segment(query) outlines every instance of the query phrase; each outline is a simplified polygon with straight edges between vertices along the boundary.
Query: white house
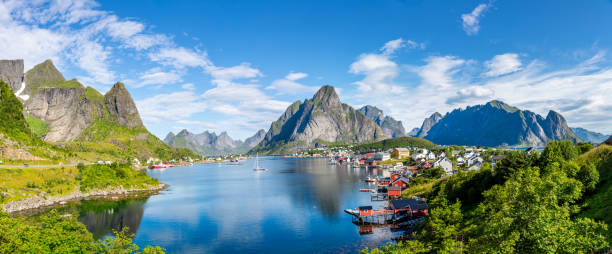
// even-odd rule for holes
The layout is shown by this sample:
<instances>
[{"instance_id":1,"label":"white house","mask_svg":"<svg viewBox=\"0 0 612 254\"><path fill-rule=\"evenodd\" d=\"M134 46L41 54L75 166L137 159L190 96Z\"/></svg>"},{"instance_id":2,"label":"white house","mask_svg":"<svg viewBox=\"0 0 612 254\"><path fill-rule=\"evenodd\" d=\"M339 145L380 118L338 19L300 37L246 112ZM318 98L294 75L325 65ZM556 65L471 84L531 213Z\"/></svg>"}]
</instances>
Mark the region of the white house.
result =
<instances>
[{"instance_id":1,"label":"white house","mask_svg":"<svg viewBox=\"0 0 612 254\"><path fill-rule=\"evenodd\" d=\"M429 160L435 160L436 158L436 156L434 152L429 152L427 155L426 159Z\"/></svg>"},{"instance_id":2,"label":"white house","mask_svg":"<svg viewBox=\"0 0 612 254\"><path fill-rule=\"evenodd\" d=\"M381 152L377 152L377 153L373 155L373 159L375 160L384 161L392 159L389 153Z\"/></svg>"},{"instance_id":3,"label":"white house","mask_svg":"<svg viewBox=\"0 0 612 254\"><path fill-rule=\"evenodd\" d=\"M460 165L464 164L465 163L465 159L463 157L459 156L457 158L457 164Z\"/></svg>"},{"instance_id":4,"label":"white house","mask_svg":"<svg viewBox=\"0 0 612 254\"><path fill-rule=\"evenodd\" d=\"M453 173L453 168L452 163L448 158L444 157L445 158L441 158L435 162L434 162L433 166L443 168L447 175L449 175Z\"/></svg>"}]
</instances>

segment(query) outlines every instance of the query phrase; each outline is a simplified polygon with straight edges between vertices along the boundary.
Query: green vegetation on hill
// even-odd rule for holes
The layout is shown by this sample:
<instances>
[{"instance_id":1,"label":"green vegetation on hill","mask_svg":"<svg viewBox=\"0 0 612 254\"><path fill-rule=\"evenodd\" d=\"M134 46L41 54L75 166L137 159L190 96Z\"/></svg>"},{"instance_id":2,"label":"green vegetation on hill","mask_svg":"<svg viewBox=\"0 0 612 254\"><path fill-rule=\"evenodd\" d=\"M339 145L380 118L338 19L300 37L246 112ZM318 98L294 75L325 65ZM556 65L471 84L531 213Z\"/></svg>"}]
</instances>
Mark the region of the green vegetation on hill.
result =
<instances>
[{"instance_id":1,"label":"green vegetation on hill","mask_svg":"<svg viewBox=\"0 0 612 254\"><path fill-rule=\"evenodd\" d=\"M33 137L23 115L23 106L19 100L14 95L8 85L2 81L0 81L0 134L6 135L11 139L19 143L30 144L37 144L42 142Z\"/></svg>"},{"instance_id":2,"label":"green vegetation on hill","mask_svg":"<svg viewBox=\"0 0 612 254\"><path fill-rule=\"evenodd\" d=\"M409 137L401 137L397 138L393 138L380 141L372 143L362 144L355 146L354 150L363 152L364 151L370 151L385 150L393 148L404 147L417 147L431 149L435 148L435 144L430 141L421 138Z\"/></svg>"},{"instance_id":3,"label":"green vegetation on hill","mask_svg":"<svg viewBox=\"0 0 612 254\"><path fill-rule=\"evenodd\" d=\"M104 106L104 96L99 92L93 88L89 86L88 86L85 91L85 95L88 100L92 101Z\"/></svg>"},{"instance_id":4,"label":"green vegetation on hill","mask_svg":"<svg viewBox=\"0 0 612 254\"><path fill-rule=\"evenodd\" d=\"M428 200L429 213L424 223L418 226L412 236L415 240L407 241L396 245L392 244L372 251L371 253L456 253L462 250L469 253L602 253L610 250L612 239L610 232L610 213L611 195L610 179L612 164L612 147L603 145L579 156L580 150L569 141L554 141L549 144L543 152L530 155L523 151L510 153L492 169L484 166L481 171L459 172L453 176L426 181L416 181L404 192L418 192Z\"/></svg>"},{"instance_id":5,"label":"green vegetation on hill","mask_svg":"<svg viewBox=\"0 0 612 254\"><path fill-rule=\"evenodd\" d=\"M164 143L156 137L152 135L142 126L132 128L119 125L114 122L101 119L97 119L87 127L76 141L60 143L62 146L67 148L76 153L78 157L91 161L96 161L100 159L109 160L133 158L137 158L141 160L151 157L159 158L163 160L175 159L186 157L197 158L198 156L190 150L171 147Z\"/></svg>"},{"instance_id":6,"label":"green vegetation on hill","mask_svg":"<svg viewBox=\"0 0 612 254\"><path fill-rule=\"evenodd\" d=\"M49 125L50 123L43 121L35 117L30 114L26 113L25 116L26 122L27 122L30 129L35 136L39 139L43 137L48 133L49 129Z\"/></svg>"},{"instance_id":7,"label":"green vegetation on hill","mask_svg":"<svg viewBox=\"0 0 612 254\"><path fill-rule=\"evenodd\" d=\"M18 168L4 169L0 168L0 204L24 199L36 195L63 196L69 194L78 189L84 192L94 189L104 189L122 186L127 189L132 187L142 189L153 186L159 186L158 180L150 177L143 171L133 170L129 164L117 164L115 163L110 165L80 165L76 167L59 167L46 169L34 168Z\"/></svg>"},{"instance_id":8,"label":"green vegetation on hill","mask_svg":"<svg viewBox=\"0 0 612 254\"><path fill-rule=\"evenodd\" d=\"M164 253L164 248L148 246L139 252L139 247L132 242L133 235L129 234L127 227L118 232L114 232L114 237L107 238L103 240L94 240L93 236L82 223L78 222L76 218L72 217L63 217L57 211L52 211L33 222L19 217L11 217L4 213L0 213L0 253L125 253L145 253L149 254L160 253Z\"/></svg>"}]
</instances>

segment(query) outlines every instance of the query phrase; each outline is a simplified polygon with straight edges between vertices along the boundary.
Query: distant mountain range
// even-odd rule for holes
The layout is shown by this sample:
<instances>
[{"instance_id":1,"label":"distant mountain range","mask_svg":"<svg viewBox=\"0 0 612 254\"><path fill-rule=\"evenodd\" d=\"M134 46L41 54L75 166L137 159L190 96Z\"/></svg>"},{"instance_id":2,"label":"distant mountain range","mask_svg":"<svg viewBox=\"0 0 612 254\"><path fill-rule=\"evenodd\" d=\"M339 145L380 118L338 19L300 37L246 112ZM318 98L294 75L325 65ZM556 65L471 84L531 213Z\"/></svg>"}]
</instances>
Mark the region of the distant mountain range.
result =
<instances>
[{"instance_id":1,"label":"distant mountain range","mask_svg":"<svg viewBox=\"0 0 612 254\"><path fill-rule=\"evenodd\" d=\"M93 88L84 86L76 79L68 80L58 71L51 60L47 60L24 73L23 60L0 60L0 79L8 84L13 93L23 105L23 112L29 128L39 137L45 141L58 144L82 157L91 161L100 158L115 159L159 157L166 158L178 157L182 154L194 155L193 153L173 148L165 144L156 137L149 133L142 123L138 110L130 94L121 82L115 83L111 90L103 95Z\"/></svg>"},{"instance_id":2,"label":"distant mountain range","mask_svg":"<svg viewBox=\"0 0 612 254\"><path fill-rule=\"evenodd\" d=\"M252 153L257 152L275 154L285 154L332 143L341 143L346 144L367 142L381 140L388 137L378 124L358 110L356 110L350 106L341 102L333 86L322 86L312 98L301 101L297 101L290 105L277 121L273 122L263 141L251 150Z\"/></svg>"},{"instance_id":3,"label":"distant mountain range","mask_svg":"<svg viewBox=\"0 0 612 254\"><path fill-rule=\"evenodd\" d=\"M199 134L194 134L184 129L177 134L170 132L164 140L165 143L175 147L186 148L200 154L211 156L230 154L244 154L263 140L266 132L262 129L244 141L232 139L225 131L218 135L214 132L210 132L206 131Z\"/></svg>"},{"instance_id":4,"label":"distant mountain range","mask_svg":"<svg viewBox=\"0 0 612 254\"><path fill-rule=\"evenodd\" d=\"M436 115L424 120L423 127L430 127L423 137L437 144L448 145L472 145L493 146L508 145L543 146L553 140L570 140L574 142L582 141L567 125L566 120L558 113L554 111L549 112L546 118L527 110L522 110L499 101L495 100L483 105L470 106L464 109L456 109L439 119Z\"/></svg>"},{"instance_id":5,"label":"distant mountain range","mask_svg":"<svg viewBox=\"0 0 612 254\"><path fill-rule=\"evenodd\" d=\"M574 133L581 139L586 142L595 143L601 143L607 140L610 136L611 135L606 135L604 134L591 131L585 129L583 128L577 127L575 128L571 128Z\"/></svg>"},{"instance_id":6,"label":"distant mountain range","mask_svg":"<svg viewBox=\"0 0 612 254\"><path fill-rule=\"evenodd\" d=\"M359 109L360 113L361 112L380 126L385 134L386 135L393 138L406 136L405 130L403 125L401 121L398 121L393 118L389 116L384 116L383 111L374 106L367 105Z\"/></svg>"}]
</instances>

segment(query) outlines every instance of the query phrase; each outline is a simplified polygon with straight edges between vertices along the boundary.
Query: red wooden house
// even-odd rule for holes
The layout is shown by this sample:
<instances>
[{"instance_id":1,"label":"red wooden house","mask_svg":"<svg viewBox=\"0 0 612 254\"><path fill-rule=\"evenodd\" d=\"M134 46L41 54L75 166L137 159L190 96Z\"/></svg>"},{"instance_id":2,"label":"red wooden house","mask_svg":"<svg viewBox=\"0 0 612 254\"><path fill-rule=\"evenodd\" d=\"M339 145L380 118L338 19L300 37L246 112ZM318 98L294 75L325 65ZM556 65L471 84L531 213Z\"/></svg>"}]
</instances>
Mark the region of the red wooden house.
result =
<instances>
[{"instance_id":1,"label":"red wooden house","mask_svg":"<svg viewBox=\"0 0 612 254\"><path fill-rule=\"evenodd\" d=\"M413 216L424 216L428 215L428 206L425 200L419 199L400 199L398 200L393 200L389 201L389 207L394 210L395 213L407 213Z\"/></svg>"},{"instance_id":2,"label":"red wooden house","mask_svg":"<svg viewBox=\"0 0 612 254\"><path fill-rule=\"evenodd\" d=\"M373 215L373 211L372 206L361 206L358 208L360 216L369 216Z\"/></svg>"},{"instance_id":3,"label":"red wooden house","mask_svg":"<svg viewBox=\"0 0 612 254\"><path fill-rule=\"evenodd\" d=\"M392 181L391 186L394 187L398 187L402 189L402 190L408 187L409 183L409 180L406 178L402 176L394 181Z\"/></svg>"},{"instance_id":4,"label":"red wooden house","mask_svg":"<svg viewBox=\"0 0 612 254\"><path fill-rule=\"evenodd\" d=\"M402 189L400 187L396 187L392 186L393 187L388 187L388 194L389 198L397 198L401 197L401 193Z\"/></svg>"},{"instance_id":5,"label":"red wooden house","mask_svg":"<svg viewBox=\"0 0 612 254\"><path fill-rule=\"evenodd\" d=\"M390 177L391 181L392 182L393 182L401 177L402 175L398 173L393 173L393 175L392 173Z\"/></svg>"}]
</instances>

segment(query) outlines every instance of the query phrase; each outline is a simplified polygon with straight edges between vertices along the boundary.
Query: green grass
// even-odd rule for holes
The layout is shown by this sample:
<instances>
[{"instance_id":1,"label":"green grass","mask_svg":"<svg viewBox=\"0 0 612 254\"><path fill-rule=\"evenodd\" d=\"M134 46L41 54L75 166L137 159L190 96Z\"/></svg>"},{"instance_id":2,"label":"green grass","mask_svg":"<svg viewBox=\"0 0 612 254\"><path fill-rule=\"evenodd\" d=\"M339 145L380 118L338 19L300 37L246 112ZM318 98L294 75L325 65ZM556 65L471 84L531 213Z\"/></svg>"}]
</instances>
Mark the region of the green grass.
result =
<instances>
[{"instance_id":1,"label":"green grass","mask_svg":"<svg viewBox=\"0 0 612 254\"><path fill-rule=\"evenodd\" d=\"M149 177L144 171L133 170L130 165L125 164L97 165L80 166L75 167L35 168L0 168L0 203L4 203L21 200L30 197L44 193L51 196L63 196L69 194L78 189L86 192L93 189L104 189L122 186L128 189L132 187L137 188L144 188L159 184L159 180Z\"/></svg>"},{"instance_id":2,"label":"green grass","mask_svg":"<svg viewBox=\"0 0 612 254\"><path fill-rule=\"evenodd\" d=\"M85 91L85 95L88 100L98 103L98 104L105 105L104 102L104 96L99 92L93 88L89 86L88 86Z\"/></svg>"},{"instance_id":3,"label":"green grass","mask_svg":"<svg viewBox=\"0 0 612 254\"><path fill-rule=\"evenodd\" d=\"M587 194L581 206L583 209L579 215L581 217L586 217L591 218L605 222L608 226L609 229L612 229L612 146L603 145L584 154L577 158L578 163L583 163L590 162L595 163L600 175L600 182L597 186L595 193ZM608 241L612 243L612 230L608 230Z\"/></svg>"},{"instance_id":4,"label":"green grass","mask_svg":"<svg viewBox=\"0 0 612 254\"><path fill-rule=\"evenodd\" d=\"M26 113L25 116L26 122L27 122L30 129L36 137L41 138L45 136L48 132L50 123L44 121L37 118L30 114Z\"/></svg>"},{"instance_id":5,"label":"green grass","mask_svg":"<svg viewBox=\"0 0 612 254\"><path fill-rule=\"evenodd\" d=\"M0 169L0 203L4 203L12 201L16 201L36 195L43 192L51 196L59 196L68 194L77 189L78 184L77 177L78 173L75 167L62 167L58 168L43 169L39 168L20 168Z\"/></svg>"}]
</instances>

